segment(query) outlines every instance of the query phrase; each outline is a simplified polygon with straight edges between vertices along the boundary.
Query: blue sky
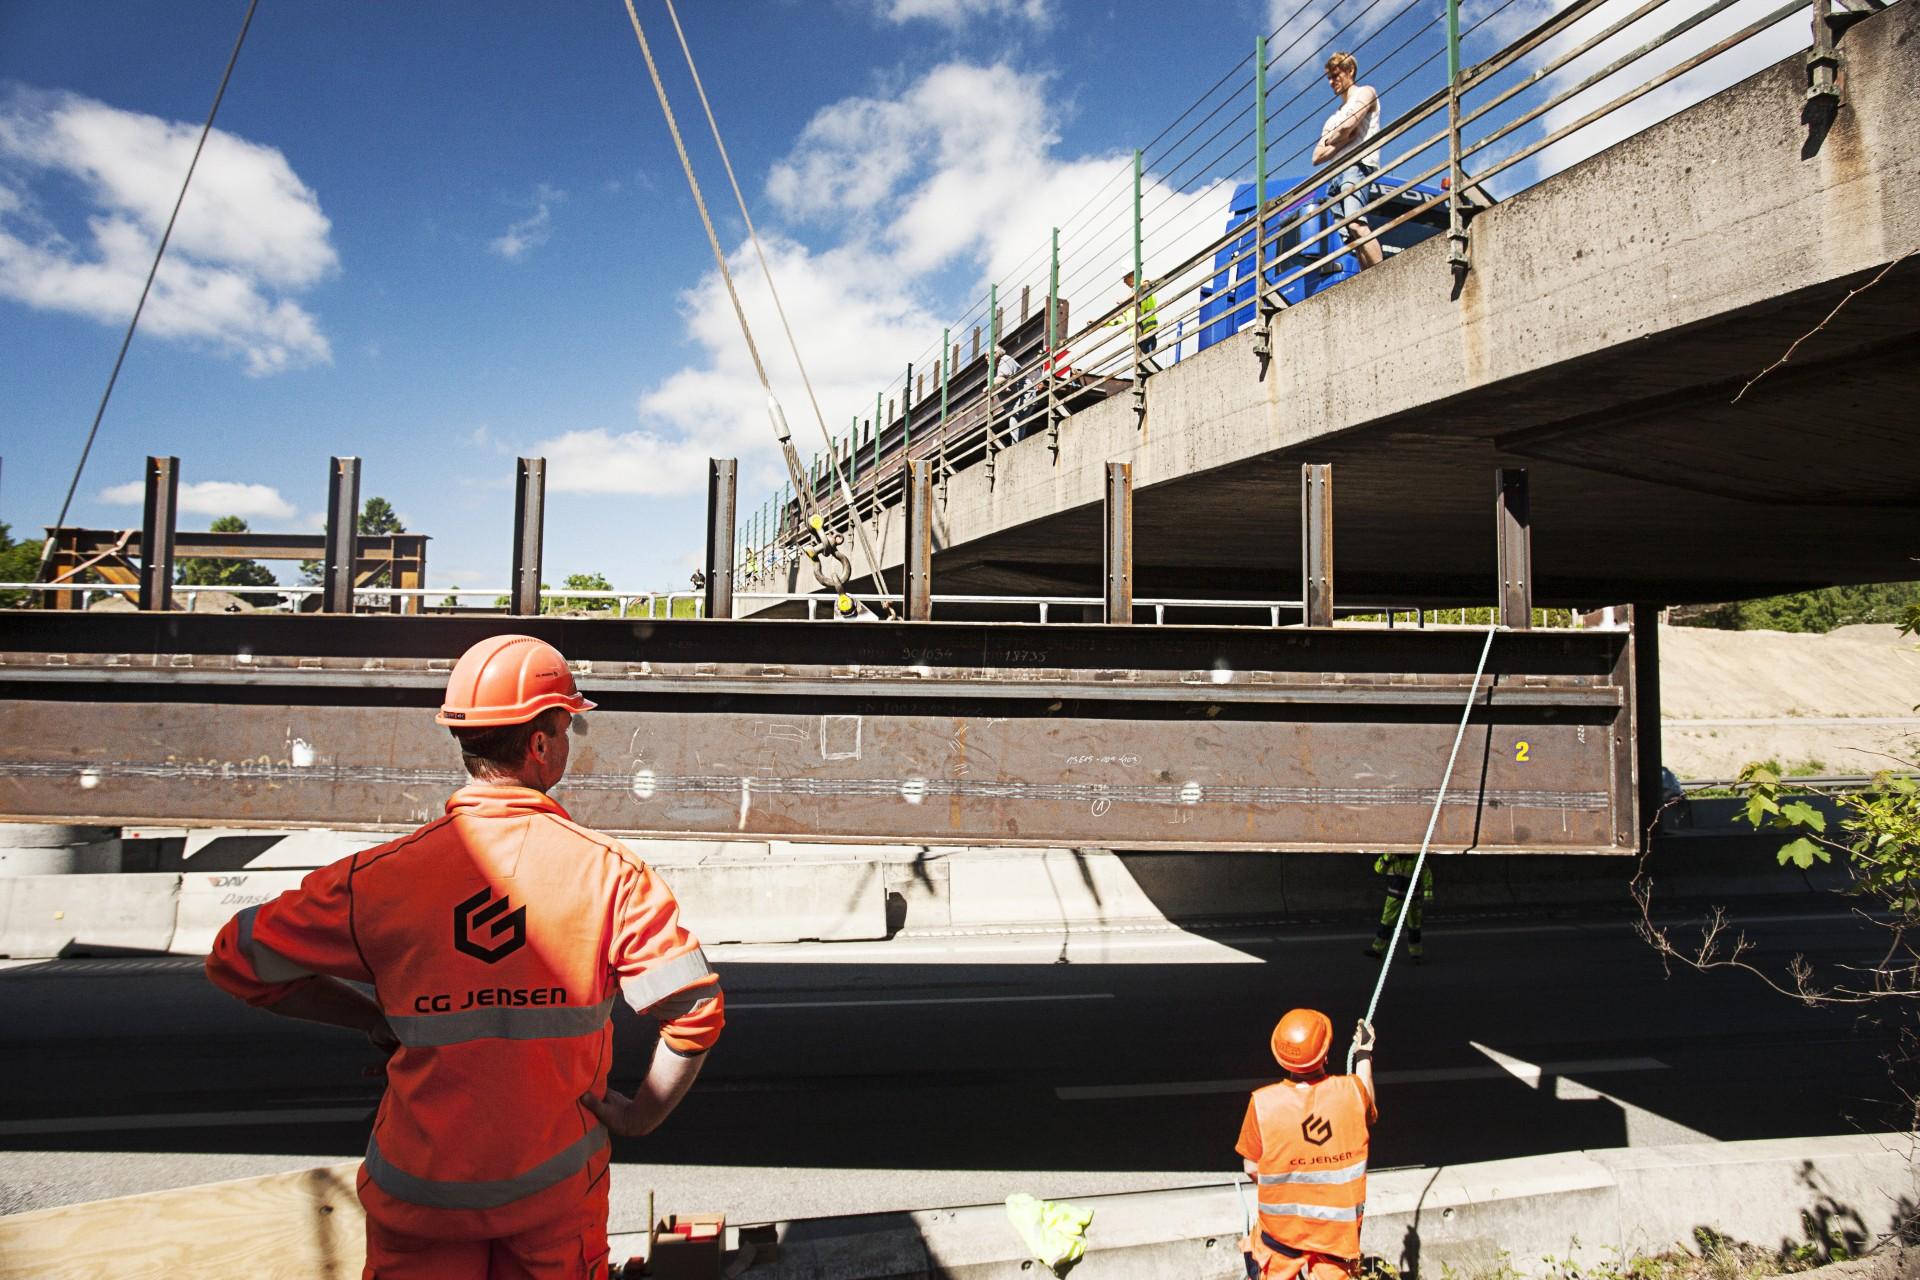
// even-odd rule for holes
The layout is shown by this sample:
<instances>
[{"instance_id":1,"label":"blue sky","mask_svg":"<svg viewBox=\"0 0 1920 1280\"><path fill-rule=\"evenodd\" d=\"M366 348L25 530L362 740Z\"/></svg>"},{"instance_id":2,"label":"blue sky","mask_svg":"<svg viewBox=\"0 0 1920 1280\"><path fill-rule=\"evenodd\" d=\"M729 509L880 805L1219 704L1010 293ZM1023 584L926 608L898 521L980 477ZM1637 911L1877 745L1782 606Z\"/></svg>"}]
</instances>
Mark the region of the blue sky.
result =
<instances>
[{"instance_id":1,"label":"blue sky","mask_svg":"<svg viewBox=\"0 0 1920 1280\"><path fill-rule=\"evenodd\" d=\"M297 4L264 0L78 493L72 523L137 526L141 458L155 452L181 457L187 528L236 510L257 528L318 530L329 454L363 457L363 495L386 495L414 530L430 534L430 584L505 585L515 456L550 457L547 579L592 570L629 589L682 587L701 547L706 456L740 456L748 506L779 478L759 393L620 3ZM831 426L838 432L992 281L1045 280L1032 255L1069 212L1114 201L1129 155L1249 54L1255 34L1284 24L1303 51L1296 117L1309 133L1331 104L1315 72L1332 22L1302 36L1301 0L1209 0L1184 6L1067 0L681 0L681 15ZM157 237L244 10L244 3L21 0L0 9L0 519L31 535L55 516ZM1248 157L1165 151L1166 165L1151 176L1168 255L1220 226L1225 191ZM744 266L743 235L661 0L638 0L727 249ZM818 433L761 287L747 277L748 306L797 438L815 446ZM1118 287L1087 231L1076 305L1101 308ZM1404 8L1417 51L1426 9L1390 0L1349 32L1363 39ZM1520 0L1481 36L1508 38L1549 6ZM1359 6L1308 0L1307 14L1350 23Z\"/></svg>"}]
</instances>

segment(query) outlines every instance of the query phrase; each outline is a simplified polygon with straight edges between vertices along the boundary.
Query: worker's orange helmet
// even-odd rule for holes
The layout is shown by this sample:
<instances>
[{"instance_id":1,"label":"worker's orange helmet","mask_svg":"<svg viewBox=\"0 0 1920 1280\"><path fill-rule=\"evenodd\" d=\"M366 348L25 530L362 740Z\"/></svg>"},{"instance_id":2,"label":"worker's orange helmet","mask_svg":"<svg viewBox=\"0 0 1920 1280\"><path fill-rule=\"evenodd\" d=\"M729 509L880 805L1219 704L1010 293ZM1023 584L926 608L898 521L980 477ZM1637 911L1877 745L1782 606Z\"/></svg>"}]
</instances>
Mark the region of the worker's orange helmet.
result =
<instances>
[{"instance_id":1,"label":"worker's orange helmet","mask_svg":"<svg viewBox=\"0 0 1920 1280\"><path fill-rule=\"evenodd\" d=\"M1305 1073L1313 1071L1325 1061L1331 1046L1332 1030L1330 1020L1321 1012L1308 1009L1294 1009L1285 1014L1276 1025L1270 1043L1273 1054L1281 1066L1290 1072Z\"/></svg>"},{"instance_id":2,"label":"worker's orange helmet","mask_svg":"<svg viewBox=\"0 0 1920 1280\"><path fill-rule=\"evenodd\" d=\"M461 657L450 676L445 702L435 722L452 727L493 727L525 723L556 706L577 714L593 709L595 704L580 695L565 659L556 648L534 637L522 635L496 635L474 645Z\"/></svg>"}]
</instances>

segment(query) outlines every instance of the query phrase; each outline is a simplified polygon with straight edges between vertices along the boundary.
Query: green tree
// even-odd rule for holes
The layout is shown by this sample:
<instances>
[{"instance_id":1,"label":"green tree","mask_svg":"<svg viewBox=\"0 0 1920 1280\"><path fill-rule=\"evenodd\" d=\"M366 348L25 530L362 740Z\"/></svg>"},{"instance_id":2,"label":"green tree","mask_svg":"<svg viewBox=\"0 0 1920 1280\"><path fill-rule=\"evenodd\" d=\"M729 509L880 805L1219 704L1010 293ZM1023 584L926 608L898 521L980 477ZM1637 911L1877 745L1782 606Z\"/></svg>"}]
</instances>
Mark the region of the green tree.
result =
<instances>
[{"instance_id":1,"label":"green tree","mask_svg":"<svg viewBox=\"0 0 1920 1280\"><path fill-rule=\"evenodd\" d=\"M407 529L388 500L377 495L367 499L362 506L358 519L358 533L362 536L378 536L405 533ZM324 574L324 563L318 560L307 560L300 563L300 576L303 584L311 586L321 585ZM389 586L387 580L390 570L383 570L368 586Z\"/></svg>"},{"instance_id":2,"label":"green tree","mask_svg":"<svg viewBox=\"0 0 1920 1280\"><path fill-rule=\"evenodd\" d=\"M0 521L0 582L33 582L38 574L40 545L37 541L14 541L8 524ZM32 592L17 590L13 591L0 591L0 607L20 607L31 603Z\"/></svg>"},{"instance_id":3,"label":"green tree","mask_svg":"<svg viewBox=\"0 0 1920 1280\"><path fill-rule=\"evenodd\" d=\"M1729 603L1676 608L1672 613L1674 624L1720 629L1823 633L1839 627L1867 623L1897 623L1920 609L1920 582L1906 582L1848 585Z\"/></svg>"},{"instance_id":4,"label":"green tree","mask_svg":"<svg viewBox=\"0 0 1920 1280\"><path fill-rule=\"evenodd\" d=\"M611 612L617 603L611 599L556 596L543 600L541 612L546 613L571 612ZM603 575L596 573L568 575L562 584L565 589L581 591L612 591L611 584Z\"/></svg>"},{"instance_id":5,"label":"green tree","mask_svg":"<svg viewBox=\"0 0 1920 1280\"><path fill-rule=\"evenodd\" d=\"M277 580L266 566L254 560L232 560L189 557L179 561L176 570L177 585L200 587L277 586ZM242 533L250 531L248 523L239 516L230 515L218 518L209 527L215 533Z\"/></svg>"}]
</instances>

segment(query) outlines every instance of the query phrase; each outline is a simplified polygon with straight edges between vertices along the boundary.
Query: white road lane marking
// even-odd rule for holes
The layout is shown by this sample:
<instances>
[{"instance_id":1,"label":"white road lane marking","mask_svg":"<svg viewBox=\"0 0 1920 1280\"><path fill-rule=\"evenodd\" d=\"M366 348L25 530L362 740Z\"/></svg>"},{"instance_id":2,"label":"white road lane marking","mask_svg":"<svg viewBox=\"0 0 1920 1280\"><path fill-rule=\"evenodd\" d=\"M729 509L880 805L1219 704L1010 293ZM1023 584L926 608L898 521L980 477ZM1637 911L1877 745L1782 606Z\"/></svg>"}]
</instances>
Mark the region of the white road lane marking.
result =
<instances>
[{"instance_id":1,"label":"white road lane marking","mask_svg":"<svg viewBox=\"0 0 1920 1280\"><path fill-rule=\"evenodd\" d=\"M1107 1000L1116 998L1112 992L966 997L904 997L898 998L801 1001L775 1001L727 1002L728 1011L825 1008L918 1005L983 1004L1059 1001Z\"/></svg>"},{"instance_id":2,"label":"white road lane marking","mask_svg":"<svg viewBox=\"0 0 1920 1280\"><path fill-rule=\"evenodd\" d=\"M0 1137L58 1134L273 1125L295 1125L333 1121L364 1121L372 1115L376 1105L371 1102L362 1105L292 1109L134 1115L111 1115L7 1121L0 1122Z\"/></svg>"},{"instance_id":3,"label":"white road lane marking","mask_svg":"<svg viewBox=\"0 0 1920 1280\"><path fill-rule=\"evenodd\" d=\"M1513 1076L1537 1087L1542 1076L1650 1071L1670 1069L1667 1063L1646 1056L1528 1064L1515 1059L1477 1066L1392 1070L1375 1072L1381 1086L1495 1080ZM1246 1092L1276 1082L1277 1076L1255 1078L1097 1086L1064 1086L1054 1089L1057 1098L1067 1101L1176 1096ZM1491 1052L1476 1044L1483 1053Z\"/></svg>"}]
</instances>

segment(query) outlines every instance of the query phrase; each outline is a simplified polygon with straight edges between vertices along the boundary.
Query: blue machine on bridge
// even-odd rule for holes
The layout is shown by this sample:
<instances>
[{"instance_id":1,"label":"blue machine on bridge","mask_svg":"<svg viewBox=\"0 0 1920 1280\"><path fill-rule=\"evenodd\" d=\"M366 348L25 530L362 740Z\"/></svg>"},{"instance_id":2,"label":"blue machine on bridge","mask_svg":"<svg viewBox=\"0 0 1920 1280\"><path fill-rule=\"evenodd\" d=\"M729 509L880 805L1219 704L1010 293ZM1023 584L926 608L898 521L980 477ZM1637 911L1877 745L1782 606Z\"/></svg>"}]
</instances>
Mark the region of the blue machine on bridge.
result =
<instances>
[{"instance_id":1,"label":"blue machine on bridge","mask_svg":"<svg viewBox=\"0 0 1920 1280\"><path fill-rule=\"evenodd\" d=\"M1341 219L1327 205L1324 187L1268 214L1264 234L1271 238L1263 255L1267 281L1272 284L1307 267L1312 267L1278 289L1286 304L1294 305L1360 271L1355 254L1338 250L1342 233L1335 232L1294 253L1303 240L1311 240ZM1250 254L1254 241L1255 183L1242 183L1235 188L1226 230L1243 232L1214 255L1219 274L1201 289L1199 348L1204 349L1229 337L1254 318L1254 264L1250 255L1233 264L1234 257ZM1441 187L1429 184L1407 186L1388 179L1376 179L1378 190L1391 193L1386 201L1368 212L1370 224L1383 225L1424 201L1445 195ZM1389 256L1447 230L1446 205L1439 204L1379 237L1385 254ZM1285 191L1298 184L1299 178L1269 178L1268 191Z\"/></svg>"}]
</instances>

